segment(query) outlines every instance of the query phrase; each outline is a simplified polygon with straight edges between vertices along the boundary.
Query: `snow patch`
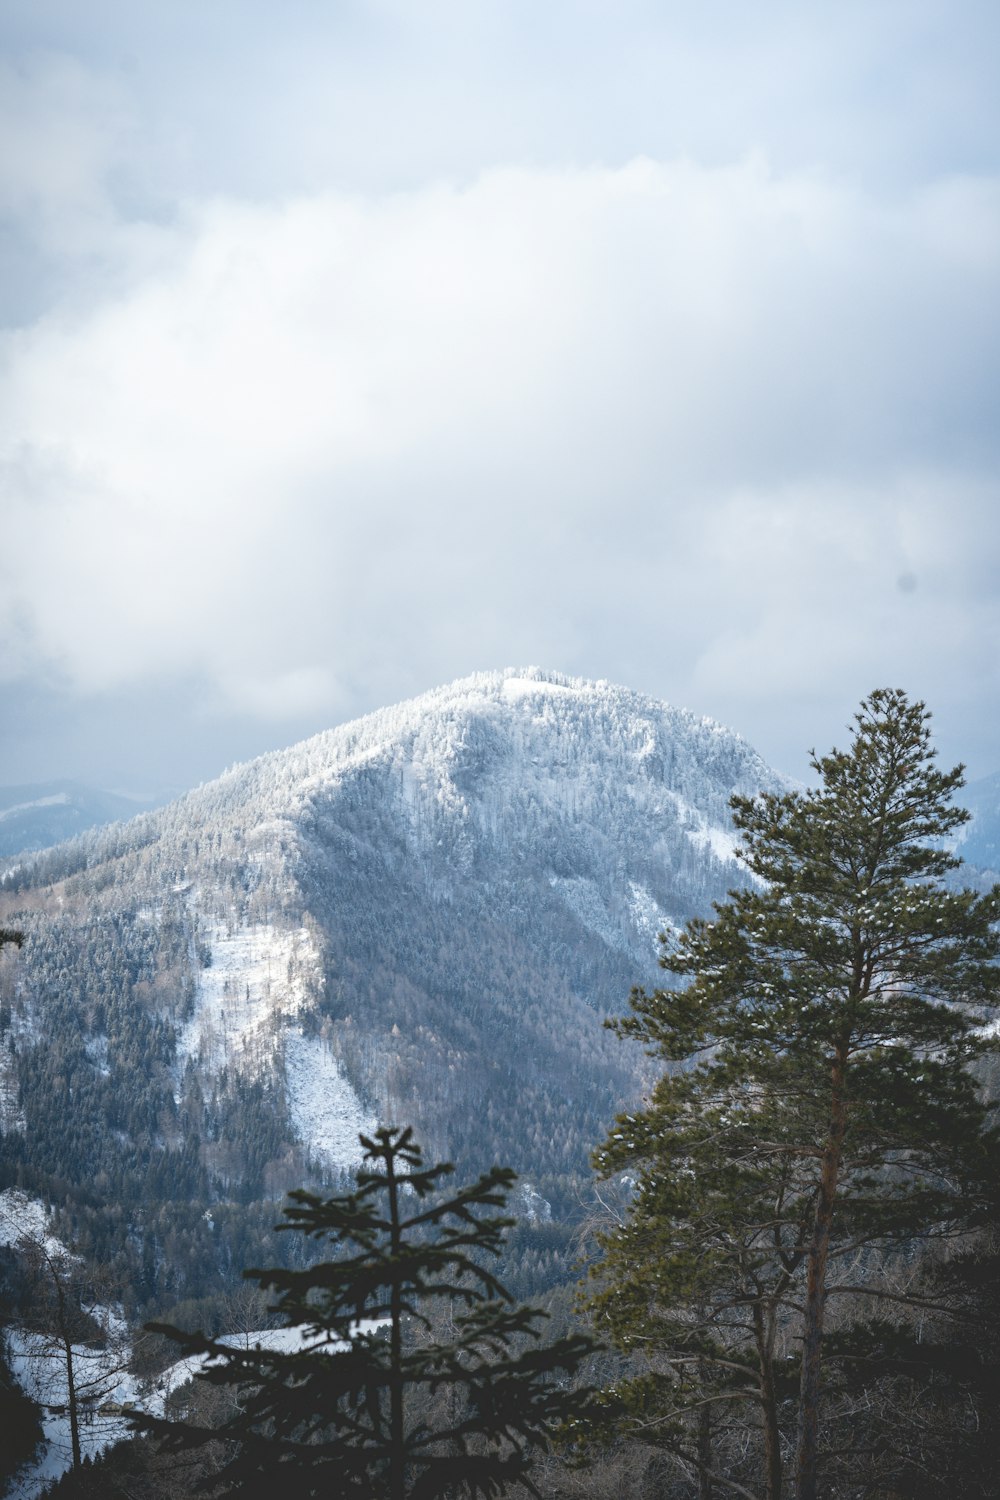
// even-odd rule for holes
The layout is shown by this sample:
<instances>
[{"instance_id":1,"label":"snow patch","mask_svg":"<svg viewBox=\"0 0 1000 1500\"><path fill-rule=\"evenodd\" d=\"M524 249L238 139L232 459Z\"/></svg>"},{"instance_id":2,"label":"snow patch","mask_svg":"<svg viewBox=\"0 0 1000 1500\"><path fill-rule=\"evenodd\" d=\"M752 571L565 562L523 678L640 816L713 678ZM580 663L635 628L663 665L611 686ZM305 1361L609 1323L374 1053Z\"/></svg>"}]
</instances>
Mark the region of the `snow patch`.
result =
<instances>
[{"instance_id":1,"label":"snow patch","mask_svg":"<svg viewBox=\"0 0 1000 1500\"><path fill-rule=\"evenodd\" d=\"M665 917L656 901L648 890L635 882L629 882L631 915L637 928L658 950L660 933L667 931L677 931L676 926Z\"/></svg>"},{"instance_id":2,"label":"snow patch","mask_svg":"<svg viewBox=\"0 0 1000 1500\"><path fill-rule=\"evenodd\" d=\"M318 1164L329 1169L347 1169L361 1161L358 1132L372 1133L378 1124L365 1110L334 1054L320 1037L305 1036L293 1022L312 1005L323 982L319 955L308 930L280 931L268 923L231 931L216 921L198 934L210 949L210 964L197 970L198 987L193 1014L181 1032L176 1052L181 1071L189 1058L216 1072L232 1065L254 1077L278 1067L283 1057L289 1116L295 1133Z\"/></svg>"},{"instance_id":3,"label":"snow patch","mask_svg":"<svg viewBox=\"0 0 1000 1500\"><path fill-rule=\"evenodd\" d=\"M719 862L737 862L738 837L731 831L720 827L703 824L698 828L685 830L687 836L692 843L700 849L708 848Z\"/></svg>"},{"instance_id":4,"label":"snow patch","mask_svg":"<svg viewBox=\"0 0 1000 1500\"><path fill-rule=\"evenodd\" d=\"M322 1038L306 1036L290 1028L283 1034L287 1101L293 1128L310 1153L324 1167L345 1170L359 1163L363 1154L358 1138L360 1132L371 1136L377 1128L377 1120L366 1112L337 1059Z\"/></svg>"},{"instance_id":5,"label":"snow patch","mask_svg":"<svg viewBox=\"0 0 1000 1500\"><path fill-rule=\"evenodd\" d=\"M70 1252L60 1240L49 1234L49 1213L44 1203L19 1189L9 1188L0 1193L0 1246L9 1247L15 1246L21 1239L27 1239L43 1247L47 1255L56 1260L67 1260L72 1258Z\"/></svg>"},{"instance_id":6,"label":"snow patch","mask_svg":"<svg viewBox=\"0 0 1000 1500\"><path fill-rule=\"evenodd\" d=\"M543 695L569 697L578 695L580 688L542 679L515 676L504 678L501 688L501 696L508 701L520 701L527 697Z\"/></svg>"},{"instance_id":7,"label":"snow patch","mask_svg":"<svg viewBox=\"0 0 1000 1500\"><path fill-rule=\"evenodd\" d=\"M233 1063L246 1073L259 1074L275 1063L281 1020L296 1016L311 1003L322 983L318 953L307 930L277 931L270 923L229 931L222 922L213 922L205 935L212 954L209 966L197 969L198 987L193 1014L178 1038L177 1055L181 1069L189 1057L217 1072Z\"/></svg>"}]
</instances>

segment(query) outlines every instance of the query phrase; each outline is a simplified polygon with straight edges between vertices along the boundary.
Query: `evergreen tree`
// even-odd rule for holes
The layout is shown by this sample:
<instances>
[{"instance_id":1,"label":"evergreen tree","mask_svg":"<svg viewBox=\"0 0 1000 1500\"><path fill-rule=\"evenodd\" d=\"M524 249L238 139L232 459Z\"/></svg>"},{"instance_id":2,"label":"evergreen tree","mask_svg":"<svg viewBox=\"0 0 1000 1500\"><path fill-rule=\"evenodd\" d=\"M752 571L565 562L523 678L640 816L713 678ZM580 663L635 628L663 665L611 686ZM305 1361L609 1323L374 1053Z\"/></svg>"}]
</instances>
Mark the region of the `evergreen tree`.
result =
<instances>
[{"instance_id":1,"label":"evergreen tree","mask_svg":"<svg viewBox=\"0 0 1000 1500\"><path fill-rule=\"evenodd\" d=\"M373 1140L362 1136L366 1162L352 1194L328 1198L296 1191L283 1226L330 1243L335 1257L303 1270L251 1270L246 1275L277 1294L275 1312L303 1338L300 1347L244 1348L157 1324L152 1328L175 1339L186 1356L208 1356L199 1378L236 1391L235 1412L217 1428L142 1419L173 1450L221 1440L235 1446L219 1477L227 1492L269 1483L294 1496L420 1497L500 1495L515 1480L534 1493L529 1477L532 1447L545 1447L556 1426L586 1410L590 1395L561 1388L552 1378L557 1370L572 1375L593 1345L579 1334L539 1347L540 1311L516 1305L483 1260L499 1251L504 1229L514 1222L500 1214L515 1174L497 1167L448 1197L438 1190L453 1168L446 1164L427 1168L409 1130L380 1129ZM433 1316L443 1306L447 1320Z\"/></svg>"},{"instance_id":2,"label":"evergreen tree","mask_svg":"<svg viewBox=\"0 0 1000 1500\"><path fill-rule=\"evenodd\" d=\"M660 959L679 987L632 995L632 1014L614 1025L621 1035L640 1039L669 1065L643 1112L623 1117L596 1159L602 1173L631 1172L638 1184L625 1224L605 1237L595 1309L621 1346L654 1351L647 1370L626 1389L635 1426L681 1455L710 1491L728 1430L750 1409L760 1412L763 1450L754 1471L733 1459L726 1482L736 1493L782 1494L785 1415L796 1416L796 1495L815 1500L819 1475L820 1381L827 1318L844 1325L862 1304L884 1311L905 1302L905 1292L878 1271L893 1256L988 1221L995 1204L997 1134L971 1067L995 1043L982 1022L998 995L1000 886L983 896L944 883L959 861L947 852L947 838L968 816L950 804L963 772L936 770L925 708L897 691L878 690L861 704L850 749L811 760L820 782L815 790L732 800L744 861L757 882L716 908L714 921L694 921Z\"/></svg>"}]
</instances>

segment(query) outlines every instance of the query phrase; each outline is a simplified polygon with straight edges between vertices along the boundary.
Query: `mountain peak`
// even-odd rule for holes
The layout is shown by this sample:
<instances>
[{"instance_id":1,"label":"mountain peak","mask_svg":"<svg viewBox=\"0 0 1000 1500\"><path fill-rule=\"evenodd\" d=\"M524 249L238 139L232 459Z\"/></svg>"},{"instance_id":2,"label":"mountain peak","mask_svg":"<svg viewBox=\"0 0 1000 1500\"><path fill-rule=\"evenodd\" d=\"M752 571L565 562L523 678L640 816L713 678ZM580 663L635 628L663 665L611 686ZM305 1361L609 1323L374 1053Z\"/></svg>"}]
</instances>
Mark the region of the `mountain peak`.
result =
<instances>
[{"instance_id":1,"label":"mountain peak","mask_svg":"<svg viewBox=\"0 0 1000 1500\"><path fill-rule=\"evenodd\" d=\"M9 886L0 917L28 933L17 1057L3 1055L0 1096L27 1101L12 1127L46 1136L45 1103L13 1075L43 1076L52 996L66 995L76 1053L99 1101L129 1086L115 1072L148 1035L148 1112L173 1150L195 1131L207 1180L261 1194L290 1186L288 1161L330 1172L348 1161L359 1132L377 1121L412 1121L434 1154L477 1167L505 1158L532 1175L581 1169L591 1140L638 1088L644 1062L601 1029L603 1017L622 1008L634 983L656 983L657 934L677 929L747 877L737 861L728 799L782 784L744 740L717 723L622 687L528 666L472 675L241 765L163 808L44 854ZM107 967L95 980L93 954Z\"/></svg>"},{"instance_id":2,"label":"mountain peak","mask_svg":"<svg viewBox=\"0 0 1000 1500\"><path fill-rule=\"evenodd\" d=\"M684 761L706 755L713 762L728 758L738 781L756 785L772 774L743 738L715 721L607 681L584 679L534 665L475 673L318 734L295 745L231 767L218 780L198 788L182 801L192 806L227 795L235 803L261 798L267 786L281 787L285 806L272 805L270 813L278 816L344 774L385 757L414 756L426 773L445 780L464 745L458 726L467 726L476 742L488 737L491 724L495 749L504 743L504 725L510 730L508 749L513 756L516 742L529 756L544 756L549 736L577 738L581 745L595 735L607 750L637 738L647 743L669 740Z\"/></svg>"}]
</instances>

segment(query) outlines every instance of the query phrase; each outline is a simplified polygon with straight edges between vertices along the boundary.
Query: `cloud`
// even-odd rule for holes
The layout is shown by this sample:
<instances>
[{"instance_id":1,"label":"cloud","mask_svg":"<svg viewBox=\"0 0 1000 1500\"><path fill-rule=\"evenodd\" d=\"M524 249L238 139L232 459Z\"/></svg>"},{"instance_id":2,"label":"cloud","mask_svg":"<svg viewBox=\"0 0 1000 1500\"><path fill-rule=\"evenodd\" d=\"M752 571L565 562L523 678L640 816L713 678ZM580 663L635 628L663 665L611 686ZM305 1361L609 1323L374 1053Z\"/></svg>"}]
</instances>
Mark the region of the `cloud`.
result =
<instances>
[{"instance_id":1,"label":"cloud","mask_svg":"<svg viewBox=\"0 0 1000 1500\"><path fill-rule=\"evenodd\" d=\"M470 669L524 658L635 682L747 724L790 693L852 682L848 702L895 669L944 680L983 668L973 640L995 636L997 439L990 395L1000 386L1000 179L958 176L886 199L818 172L777 172L753 155L724 168L639 158L620 168L495 168L462 185L440 182L404 192L314 192L271 204L224 198L192 202L166 227L105 220L100 255L112 271L86 301L74 295L1 340L0 399L8 435L0 461L6 539L0 564L0 658L6 680L45 679L83 695L196 676L223 710L262 717L335 716Z\"/></svg>"}]
</instances>

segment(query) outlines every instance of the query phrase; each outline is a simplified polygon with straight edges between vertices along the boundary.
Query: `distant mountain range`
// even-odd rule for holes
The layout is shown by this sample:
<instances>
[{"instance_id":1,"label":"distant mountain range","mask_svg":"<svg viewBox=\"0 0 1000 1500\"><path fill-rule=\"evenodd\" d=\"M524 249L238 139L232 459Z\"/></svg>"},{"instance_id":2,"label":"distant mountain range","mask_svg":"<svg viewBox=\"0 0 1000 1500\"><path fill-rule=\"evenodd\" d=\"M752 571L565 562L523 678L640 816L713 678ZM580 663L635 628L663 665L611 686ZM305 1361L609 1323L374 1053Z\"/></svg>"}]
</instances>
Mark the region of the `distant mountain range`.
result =
<instances>
[{"instance_id":1,"label":"distant mountain range","mask_svg":"<svg viewBox=\"0 0 1000 1500\"><path fill-rule=\"evenodd\" d=\"M90 787L74 781L55 781L17 786L0 787L0 857L45 849L95 827L133 818L139 811L156 805L161 799L154 797L133 797Z\"/></svg>"},{"instance_id":2,"label":"distant mountain range","mask_svg":"<svg viewBox=\"0 0 1000 1500\"><path fill-rule=\"evenodd\" d=\"M993 873L1000 871L1000 772L991 776L970 783L959 794L956 800L972 814L971 821L961 830L955 850L970 866Z\"/></svg>"}]
</instances>

